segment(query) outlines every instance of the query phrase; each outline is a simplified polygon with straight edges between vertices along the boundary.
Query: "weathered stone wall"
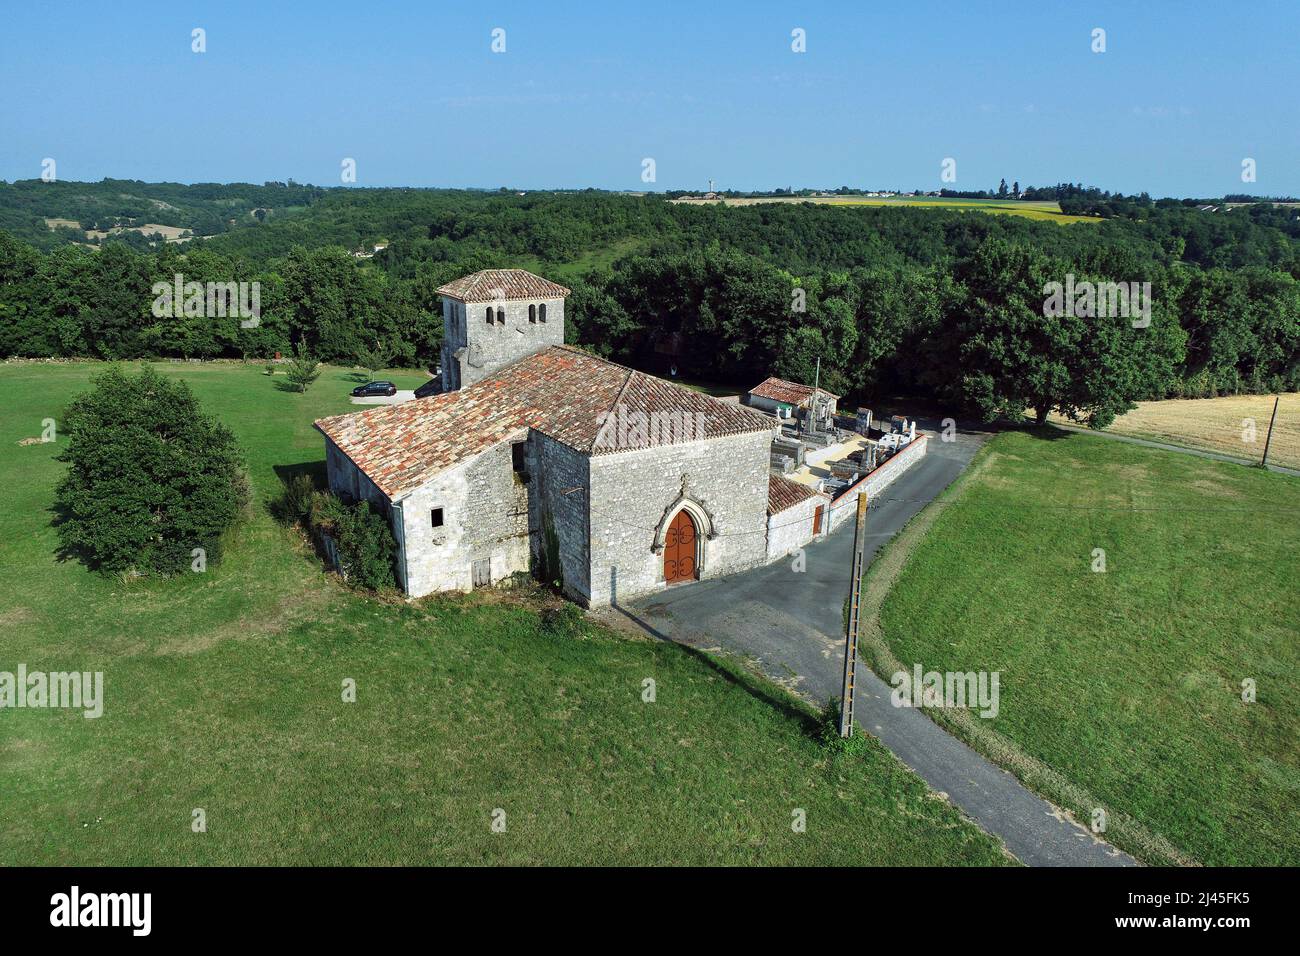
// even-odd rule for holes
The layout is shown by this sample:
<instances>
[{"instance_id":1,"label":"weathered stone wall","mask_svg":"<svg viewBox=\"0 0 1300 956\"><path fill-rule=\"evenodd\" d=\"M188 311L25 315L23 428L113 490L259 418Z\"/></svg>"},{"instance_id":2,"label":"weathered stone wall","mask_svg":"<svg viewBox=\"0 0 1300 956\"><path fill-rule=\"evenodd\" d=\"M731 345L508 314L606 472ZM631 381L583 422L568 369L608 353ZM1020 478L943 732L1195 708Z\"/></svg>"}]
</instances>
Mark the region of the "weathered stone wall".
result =
<instances>
[{"instance_id":1,"label":"weathered stone wall","mask_svg":"<svg viewBox=\"0 0 1300 956\"><path fill-rule=\"evenodd\" d=\"M530 453L529 525L531 529L534 567L543 570L548 583L560 580L565 594L577 601L588 604L590 598L590 559L587 499L589 472L587 456L540 433L534 431L529 439Z\"/></svg>"},{"instance_id":2,"label":"weathered stone wall","mask_svg":"<svg viewBox=\"0 0 1300 956\"><path fill-rule=\"evenodd\" d=\"M444 334L442 365L446 391L461 388L487 377L502 367L552 345L564 344L564 298L465 303L443 296ZM497 307L505 310L505 324L499 324L495 319ZM529 322L530 305L537 310L537 322ZM494 320L490 325L485 319L488 307L492 309ZM461 347L469 350L459 361L454 355ZM546 306L546 322L541 321L540 313L542 304ZM481 364L476 366L468 360L474 356Z\"/></svg>"},{"instance_id":3,"label":"weathered stone wall","mask_svg":"<svg viewBox=\"0 0 1300 956\"><path fill-rule=\"evenodd\" d=\"M447 297L443 297L444 338L440 360L444 391L454 391L460 389L459 365L455 357L455 352L466 345L466 327L467 321L465 304Z\"/></svg>"},{"instance_id":4,"label":"weathered stone wall","mask_svg":"<svg viewBox=\"0 0 1300 956\"><path fill-rule=\"evenodd\" d=\"M333 441L326 436L326 465L328 484L331 492L340 497L356 497L359 489L358 482L361 472L350 459L341 452Z\"/></svg>"},{"instance_id":5,"label":"weathered stone wall","mask_svg":"<svg viewBox=\"0 0 1300 956\"><path fill-rule=\"evenodd\" d=\"M389 499L330 439L326 438L326 456L327 476L330 489L335 495L350 501L369 500L386 512L389 505Z\"/></svg>"},{"instance_id":6,"label":"weathered stone wall","mask_svg":"<svg viewBox=\"0 0 1300 956\"><path fill-rule=\"evenodd\" d=\"M655 540L676 512L683 494L705 514L712 528L701 528L698 574L701 578L716 577L766 562L768 463L772 433L767 431L681 444L594 456L590 461L590 518L591 580L589 602L597 607L664 588L664 555Z\"/></svg>"},{"instance_id":7,"label":"weathered stone wall","mask_svg":"<svg viewBox=\"0 0 1300 956\"><path fill-rule=\"evenodd\" d=\"M829 529L828 515L830 502L829 496L816 495L782 511L768 517L767 560L773 561L807 545L814 537L813 530L816 510L819 506L823 508L822 525L817 537L823 536Z\"/></svg>"},{"instance_id":8,"label":"weathered stone wall","mask_svg":"<svg viewBox=\"0 0 1300 956\"><path fill-rule=\"evenodd\" d=\"M516 572L530 570L528 486L514 476L510 441L494 446L471 460L441 473L400 501L406 566L406 592L414 597L442 590L471 590L473 562L481 560L489 561L491 583L496 583ZM443 508L443 527L432 527L432 509ZM526 437L522 431L516 440Z\"/></svg>"}]
</instances>

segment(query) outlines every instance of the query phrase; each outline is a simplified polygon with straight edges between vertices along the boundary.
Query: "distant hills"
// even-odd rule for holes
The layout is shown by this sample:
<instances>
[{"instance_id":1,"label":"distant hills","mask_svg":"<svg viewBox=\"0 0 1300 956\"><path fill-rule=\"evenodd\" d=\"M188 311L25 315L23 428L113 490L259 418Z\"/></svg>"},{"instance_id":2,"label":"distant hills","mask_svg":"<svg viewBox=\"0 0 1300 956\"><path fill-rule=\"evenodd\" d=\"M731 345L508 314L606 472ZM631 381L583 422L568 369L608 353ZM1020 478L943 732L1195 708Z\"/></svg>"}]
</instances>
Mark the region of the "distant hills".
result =
<instances>
[{"instance_id":1,"label":"distant hills","mask_svg":"<svg viewBox=\"0 0 1300 956\"><path fill-rule=\"evenodd\" d=\"M32 179L0 184L0 228L38 247L47 249L66 243L94 243L110 235L136 245L148 245L151 237L159 234L171 242L187 236L211 236L258 223L270 217L306 208L327 192L321 187L290 183L241 184L179 184L107 179L94 183Z\"/></svg>"}]
</instances>

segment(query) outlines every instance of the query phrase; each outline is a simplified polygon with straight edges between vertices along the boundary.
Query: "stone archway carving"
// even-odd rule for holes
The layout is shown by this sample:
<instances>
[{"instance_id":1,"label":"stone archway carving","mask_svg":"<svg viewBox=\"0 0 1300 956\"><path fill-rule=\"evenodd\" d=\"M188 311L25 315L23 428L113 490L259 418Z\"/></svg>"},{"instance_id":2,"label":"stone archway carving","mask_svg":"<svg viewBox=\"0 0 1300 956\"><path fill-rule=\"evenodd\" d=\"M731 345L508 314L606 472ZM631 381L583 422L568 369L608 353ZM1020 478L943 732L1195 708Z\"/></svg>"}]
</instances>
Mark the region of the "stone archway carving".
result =
<instances>
[{"instance_id":1,"label":"stone archway carving","mask_svg":"<svg viewBox=\"0 0 1300 956\"><path fill-rule=\"evenodd\" d=\"M701 502L689 496L684 488L682 493L665 509L656 529L652 550L657 554L662 554L665 544L665 539L673 518L682 510L688 511L694 521L701 541L700 554L698 563L700 570L704 569L707 558L707 549L703 547L704 542L714 539L716 535L714 523L709 512Z\"/></svg>"}]
</instances>

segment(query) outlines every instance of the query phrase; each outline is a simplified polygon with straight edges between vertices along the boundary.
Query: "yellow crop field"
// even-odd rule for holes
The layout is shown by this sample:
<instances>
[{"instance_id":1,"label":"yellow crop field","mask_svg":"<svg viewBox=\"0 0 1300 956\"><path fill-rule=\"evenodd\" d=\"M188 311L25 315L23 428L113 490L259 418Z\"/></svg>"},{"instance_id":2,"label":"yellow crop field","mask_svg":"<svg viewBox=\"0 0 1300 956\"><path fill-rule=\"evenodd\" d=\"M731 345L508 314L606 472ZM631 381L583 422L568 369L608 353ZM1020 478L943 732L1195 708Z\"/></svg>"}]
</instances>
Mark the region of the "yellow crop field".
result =
<instances>
[{"instance_id":1,"label":"yellow crop field","mask_svg":"<svg viewBox=\"0 0 1300 956\"><path fill-rule=\"evenodd\" d=\"M848 196L820 197L793 197L728 198L720 200L682 199L673 201L688 204L722 204L732 206L742 206L773 203L811 203L842 206L906 206L968 210L997 214L1008 214L1063 224L1077 222L1096 223L1102 221L1097 217L1068 215L1061 212L1057 202L1040 201L957 199L934 197L870 197Z\"/></svg>"}]
</instances>

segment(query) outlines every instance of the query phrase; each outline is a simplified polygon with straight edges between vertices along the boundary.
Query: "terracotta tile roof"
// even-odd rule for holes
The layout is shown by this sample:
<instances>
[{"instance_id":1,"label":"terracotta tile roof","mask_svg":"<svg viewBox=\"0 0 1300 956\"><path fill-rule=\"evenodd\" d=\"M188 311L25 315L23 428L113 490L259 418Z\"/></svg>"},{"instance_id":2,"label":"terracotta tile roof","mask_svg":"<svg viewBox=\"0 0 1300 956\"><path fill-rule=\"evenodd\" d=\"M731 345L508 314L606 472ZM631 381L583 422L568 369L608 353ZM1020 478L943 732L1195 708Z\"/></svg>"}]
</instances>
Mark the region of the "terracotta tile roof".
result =
<instances>
[{"instance_id":1,"label":"terracotta tile roof","mask_svg":"<svg viewBox=\"0 0 1300 956\"><path fill-rule=\"evenodd\" d=\"M769 516L773 515L799 504L811 497L827 497L809 486L790 480L778 475L772 474L769 478L768 503L767 512Z\"/></svg>"},{"instance_id":2,"label":"terracotta tile roof","mask_svg":"<svg viewBox=\"0 0 1300 956\"><path fill-rule=\"evenodd\" d=\"M809 386L773 377L769 377L761 384L750 390L750 394L801 407L815 391L838 400L839 396L822 389L815 389Z\"/></svg>"},{"instance_id":3,"label":"terracotta tile roof","mask_svg":"<svg viewBox=\"0 0 1300 956\"><path fill-rule=\"evenodd\" d=\"M774 431L772 419L760 413L604 360L569 346L551 346L504 368L488 378L454 392L319 420L314 424L392 500L416 488L436 474L531 428L586 454L597 455L744 433ZM658 427L637 426L639 414L665 413Z\"/></svg>"},{"instance_id":4,"label":"terracotta tile roof","mask_svg":"<svg viewBox=\"0 0 1300 956\"><path fill-rule=\"evenodd\" d=\"M438 293L467 303L524 299L555 299L565 297L571 293L569 289L522 269L507 269L503 270L485 270L462 277L439 288Z\"/></svg>"}]
</instances>

